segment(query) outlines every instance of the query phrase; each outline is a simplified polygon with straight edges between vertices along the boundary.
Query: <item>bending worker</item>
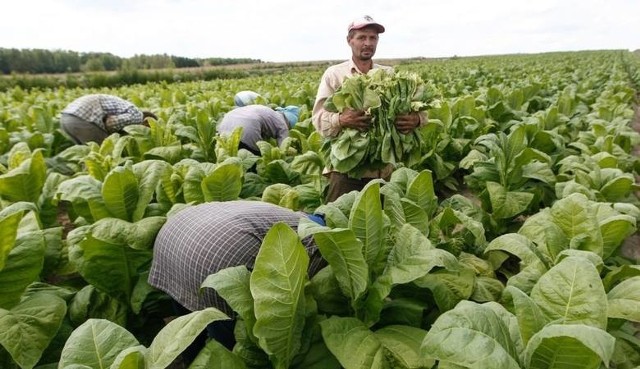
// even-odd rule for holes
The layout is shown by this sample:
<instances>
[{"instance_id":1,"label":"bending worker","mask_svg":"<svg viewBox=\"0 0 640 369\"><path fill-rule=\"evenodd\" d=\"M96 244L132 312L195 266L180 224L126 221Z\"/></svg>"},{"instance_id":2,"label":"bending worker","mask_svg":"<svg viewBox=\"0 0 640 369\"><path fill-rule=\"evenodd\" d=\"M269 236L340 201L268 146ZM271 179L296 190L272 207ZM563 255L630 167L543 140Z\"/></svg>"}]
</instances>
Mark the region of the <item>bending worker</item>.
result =
<instances>
[{"instance_id":1,"label":"bending worker","mask_svg":"<svg viewBox=\"0 0 640 369\"><path fill-rule=\"evenodd\" d=\"M150 285L163 291L172 297L184 314L213 306L233 318L233 312L226 302L212 288L206 288L201 291L201 285L208 276L226 268L243 265L252 270L264 238L274 224L281 221L296 230L301 219L307 218L324 225L317 217L261 201L236 200L225 202L210 202L188 207L168 218L155 239L153 259L148 279ZM233 331L235 320L215 321L207 330L209 335L231 349L235 342ZM327 265L310 235L301 241L310 257L308 273L311 276Z\"/></svg>"},{"instance_id":2,"label":"bending worker","mask_svg":"<svg viewBox=\"0 0 640 369\"><path fill-rule=\"evenodd\" d=\"M105 94L89 94L81 97L73 101L62 111L60 120L61 128L76 144L84 144L91 141L101 144L103 140L111 134L117 132L121 132L124 127L130 125L147 125L146 118L158 119L153 113L142 111L132 103L119 97Z\"/></svg>"},{"instance_id":3,"label":"bending worker","mask_svg":"<svg viewBox=\"0 0 640 369\"><path fill-rule=\"evenodd\" d=\"M256 155L260 155L259 147L255 144L259 141L264 141L274 138L279 146L285 138L288 137L290 128L294 126L297 122L300 108L296 106L279 107L274 110L267 106L254 104L236 108L226 113L217 127L218 133L222 135L229 135L238 127L242 127L242 134L239 147L249 150Z\"/></svg>"}]
</instances>

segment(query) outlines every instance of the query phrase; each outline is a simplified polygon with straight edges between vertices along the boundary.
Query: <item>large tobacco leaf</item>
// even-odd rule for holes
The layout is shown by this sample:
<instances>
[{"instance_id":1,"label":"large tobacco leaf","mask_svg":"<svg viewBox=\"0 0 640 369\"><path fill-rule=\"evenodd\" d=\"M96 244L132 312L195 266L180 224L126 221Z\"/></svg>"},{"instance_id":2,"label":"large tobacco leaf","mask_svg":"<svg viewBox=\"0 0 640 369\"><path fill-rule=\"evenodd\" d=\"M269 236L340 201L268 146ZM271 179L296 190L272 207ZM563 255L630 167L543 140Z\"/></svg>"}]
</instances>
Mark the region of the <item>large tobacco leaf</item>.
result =
<instances>
[{"instance_id":1,"label":"large tobacco leaf","mask_svg":"<svg viewBox=\"0 0 640 369\"><path fill-rule=\"evenodd\" d=\"M28 297L9 310L0 308L0 343L10 354L20 367L30 369L36 365L42 354L56 334L62 322L67 310L64 300L47 292L41 292Z\"/></svg>"},{"instance_id":2,"label":"large tobacco leaf","mask_svg":"<svg viewBox=\"0 0 640 369\"><path fill-rule=\"evenodd\" d=\"M254 269L250 277L250 288L254 301L254 311L256 319L253 332L258 339L261 348L270 355L276 369L287 369L300 349L305 321L305 302L304 287L308 280L307 273L309 258L295 231L283 223L276 223L267 233L256 258Z\"/></svg>"}]
</instances>

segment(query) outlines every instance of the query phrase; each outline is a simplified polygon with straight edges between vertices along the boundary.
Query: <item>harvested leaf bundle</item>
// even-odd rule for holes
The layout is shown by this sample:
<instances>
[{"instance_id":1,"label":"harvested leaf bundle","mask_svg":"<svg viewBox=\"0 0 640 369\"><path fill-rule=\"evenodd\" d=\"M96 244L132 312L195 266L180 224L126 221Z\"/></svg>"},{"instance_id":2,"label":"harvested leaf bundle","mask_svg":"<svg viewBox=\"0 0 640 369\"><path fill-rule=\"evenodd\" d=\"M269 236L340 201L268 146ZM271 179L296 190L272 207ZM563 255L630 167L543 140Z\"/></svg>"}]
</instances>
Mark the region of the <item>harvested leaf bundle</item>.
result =
<instances>
[{"instance_id":1,"label":"harvested leaf bundle","mask_svg":"<svg viewBox=\"0 0 640 369\"><path fill-rule=\"evenodd\" d=\"M396 117L413 112L426 111L435 96L435 88L421 79L418 74L407 72L389 72L382 69L375 69L366 74L360 74L346 79L338 90L326 100L324 107L329 111L342 113L345 109L362 110L372 117L368 131L362 132L352 128L343 128L340 134L336 137L326 140L323 149L326 161L334 170L359 179L365 171L380 169L389 164L411 167L421 159L421 135L415 130L407 134L400 133L395 126Z\"/></svg>"}]
</instances>

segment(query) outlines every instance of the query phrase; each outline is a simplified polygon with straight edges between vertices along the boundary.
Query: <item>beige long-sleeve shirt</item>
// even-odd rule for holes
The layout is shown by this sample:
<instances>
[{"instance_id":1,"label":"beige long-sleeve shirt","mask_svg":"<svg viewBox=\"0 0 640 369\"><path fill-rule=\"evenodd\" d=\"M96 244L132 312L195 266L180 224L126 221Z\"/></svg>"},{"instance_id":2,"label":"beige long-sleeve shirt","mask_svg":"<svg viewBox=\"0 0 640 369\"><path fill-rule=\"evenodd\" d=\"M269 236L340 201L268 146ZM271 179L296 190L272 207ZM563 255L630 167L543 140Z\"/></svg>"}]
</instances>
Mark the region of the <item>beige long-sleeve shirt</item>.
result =
<instances>
[{"instance_id":1,"label":"beige long-sleeve shirt","mask_svg":"<svg viewBox=\"0 0 640 369\"><path fill-rule=\"evenodd\" d=\"M312 114L312 122L318 132L325 137L336 137L340 132L341 128L339 122L339 113L330 112L324 109L323 104L342 84L345 79L356 74L363 74L351 59L342 63L331 66L325 71L321 79L315 101ZM373 64L373 69L382 68L389 71L393 70L391 67Z\"/></svg>"}]
</instances>

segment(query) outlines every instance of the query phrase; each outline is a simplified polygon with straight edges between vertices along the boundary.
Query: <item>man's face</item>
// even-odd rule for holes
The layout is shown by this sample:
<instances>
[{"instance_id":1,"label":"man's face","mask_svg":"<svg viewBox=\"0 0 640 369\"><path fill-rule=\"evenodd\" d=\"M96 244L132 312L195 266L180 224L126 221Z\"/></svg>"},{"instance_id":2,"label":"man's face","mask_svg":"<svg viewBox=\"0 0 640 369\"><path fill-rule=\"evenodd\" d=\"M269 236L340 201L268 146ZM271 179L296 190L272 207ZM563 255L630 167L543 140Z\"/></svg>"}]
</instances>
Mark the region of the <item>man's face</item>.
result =
<instances>
[{"instance_id":1,"label":"man's face","mask_svg":"<svg viewBox=\"0 0 640 369\"><path fill-rule=\"evenodd\" d=\"M357 30L353 30L352 35L347 37L347 40L352 50L352 54L354 58L364 61L371 60L375 53L378 41L378 32L373 28L365 28Z\"/></svg>"}]
</instances>

